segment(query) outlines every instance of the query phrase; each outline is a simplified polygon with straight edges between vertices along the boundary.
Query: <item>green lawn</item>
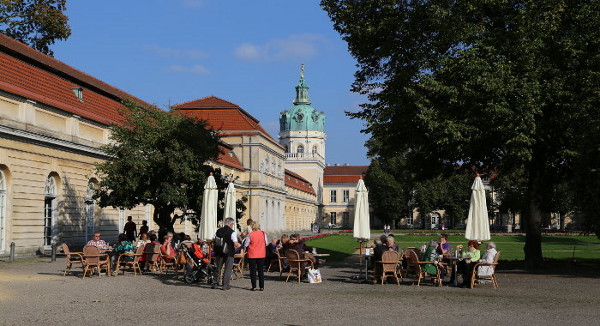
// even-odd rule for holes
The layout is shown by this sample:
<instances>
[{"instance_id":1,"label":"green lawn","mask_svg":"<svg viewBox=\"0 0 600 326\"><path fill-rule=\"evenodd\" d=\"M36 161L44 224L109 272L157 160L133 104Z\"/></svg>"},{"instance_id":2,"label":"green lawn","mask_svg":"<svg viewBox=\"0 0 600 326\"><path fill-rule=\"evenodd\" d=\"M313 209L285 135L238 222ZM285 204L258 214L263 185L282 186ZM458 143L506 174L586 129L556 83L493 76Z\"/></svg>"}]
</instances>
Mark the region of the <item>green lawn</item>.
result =
<instances>
[{"instance_id":1,"label":"green lawn","mask_svg":"<svg viewBox=\"0 0 600 326\"><path fill-rule=\"evenodd\" d=\"M595 236L542 236L542 248L544 257L552 259L563 259L574 258L578 260L587 260L589 259L600 260L600 240ZM358 242L350 235L333 235L308 241L307 245L313 247L317 247L319 252L332 254L331 260L340 260L352 254L358 246ZM492 236L492 241L496 242L497 248L501 253L501 260L523 260L524 256L523 249L525 237L520 235L514 235L510 236ZM438 238L431 235L410 235L396 234L395 237L400 248L413 247L418 247L429 242L429 240ZM467 240L461 235L449 235L448 241L451 243L453 248L459 244L466 244ZM485 250L484 246L480 249Z\"/></svg>"}]
</instances>

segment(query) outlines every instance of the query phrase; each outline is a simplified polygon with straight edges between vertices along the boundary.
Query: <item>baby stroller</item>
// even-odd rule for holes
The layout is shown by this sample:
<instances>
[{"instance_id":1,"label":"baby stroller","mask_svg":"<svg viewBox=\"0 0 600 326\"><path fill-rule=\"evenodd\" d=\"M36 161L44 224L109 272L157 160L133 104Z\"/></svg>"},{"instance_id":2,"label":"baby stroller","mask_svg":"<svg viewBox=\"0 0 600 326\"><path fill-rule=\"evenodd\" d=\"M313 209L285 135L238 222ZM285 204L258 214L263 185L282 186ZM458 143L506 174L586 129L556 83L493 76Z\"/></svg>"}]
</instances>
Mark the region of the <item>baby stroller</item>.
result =
<instances>
[{"instance_id":1,"label":"baby stroller","mask_svg":"<svg viewBox=\"0 0 600 326\"><path fill-rule=\"evenodd\" d=\"M208 284L212 284L211 278L212 276L213 267L210 261L208 247L194 242L190 247L183 245L182 247L182 251L185 256L186 260L184 276L184 281L189 284L203 280Z\"/></svg>"}]
</instances>

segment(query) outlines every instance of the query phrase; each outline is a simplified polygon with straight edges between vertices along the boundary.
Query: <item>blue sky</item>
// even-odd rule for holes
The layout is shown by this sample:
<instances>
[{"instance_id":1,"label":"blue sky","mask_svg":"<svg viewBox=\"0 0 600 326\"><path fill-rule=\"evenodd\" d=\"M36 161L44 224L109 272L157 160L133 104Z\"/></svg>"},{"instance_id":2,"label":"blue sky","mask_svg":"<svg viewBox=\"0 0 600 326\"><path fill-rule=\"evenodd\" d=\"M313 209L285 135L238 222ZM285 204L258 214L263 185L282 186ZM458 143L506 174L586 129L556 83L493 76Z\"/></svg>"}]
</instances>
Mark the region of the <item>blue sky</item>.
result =
<instances>
[{"instance_id":1,"label":"blue sky","mask_svg":"<svg viewBox=\"0 0 600 326\"><path fill-rule=\"evenodd\" d=\"M292 1L288 0L104 0L100 1L68 1L67 13L72 30L70 38L52 46L55 58L135 96L164 109L171 105L213 95L237 104L258 119L266 130L277 138L279 113L291 107L300 72L300 63L305 63L305 77L314 107L326 114L327 149L326 163L348 163L352 165L368 165L364 143L368 137L360 132L363 122L346 117L343 111L355 111L365 98L349 91L355 69L355 61L347 51L347 45L333 29L331 22L316 0Z\"/></svg>"}]
</instances>

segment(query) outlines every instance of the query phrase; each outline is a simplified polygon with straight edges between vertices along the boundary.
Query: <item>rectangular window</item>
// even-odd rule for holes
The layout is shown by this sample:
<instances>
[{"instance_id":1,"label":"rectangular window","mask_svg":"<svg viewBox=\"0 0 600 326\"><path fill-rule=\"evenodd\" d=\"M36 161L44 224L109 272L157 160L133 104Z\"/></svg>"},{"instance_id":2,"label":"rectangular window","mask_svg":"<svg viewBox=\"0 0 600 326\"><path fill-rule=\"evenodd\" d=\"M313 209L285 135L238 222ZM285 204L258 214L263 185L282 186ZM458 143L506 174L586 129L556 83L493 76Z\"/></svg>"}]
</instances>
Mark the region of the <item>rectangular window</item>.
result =
<instances>
[{"instance_id":1,"label":"rectangular window","mask_svg":"<svg viewBox=\"0 0 600 326\"><path fill-rule=\"evenodd\" d=\"M344 212L342 213L343 217L343 221L342 222L344 226L348 226L350 225L349 218L349 212Z\"/></svg>"},{"instance_id":2,"label":"rectangular window","mask_svg":"<svg viewBox=\"0 0 600 326\"><path fill-rule=\"evenodd\" d=\"M330 223L332 224L336 224L337 222L337 213L335 212L331 212L330 215Z\"/></svg>"},{"instance_id":3,"label":"rectangular window","mask_svg":"<svg viewBox=\"0 0 600 326\"><path fill-rule=\"evenodd\" d=\"M330 202L332 203L336 203L337 201L337 190L331 190L330 193Z\"/></svg>"},{"instance_id":4,"label":"rectangular window","mask_svg":"<svg viewBox=\"0 0 600 326\"><path fill-rule=\"evenodd\" d=\"M344 203L348 203L349 201L349 192L351 191L347 190L343 190L343 201Z\"/></svg>"}]
</instances>

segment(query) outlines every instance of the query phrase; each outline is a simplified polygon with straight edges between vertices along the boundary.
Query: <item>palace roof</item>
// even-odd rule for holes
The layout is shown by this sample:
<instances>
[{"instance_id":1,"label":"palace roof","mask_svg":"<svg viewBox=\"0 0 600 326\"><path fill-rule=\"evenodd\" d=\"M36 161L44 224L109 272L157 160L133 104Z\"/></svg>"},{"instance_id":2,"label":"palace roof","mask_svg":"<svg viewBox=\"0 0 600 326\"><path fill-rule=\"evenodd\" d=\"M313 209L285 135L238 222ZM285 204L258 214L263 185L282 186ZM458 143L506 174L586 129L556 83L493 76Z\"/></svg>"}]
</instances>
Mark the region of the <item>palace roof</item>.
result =
<instances>
[{"instance_id":1,"label":"palace roof","mask_svg":"<svg viewBox=\"0 0 600 326\"><path fill-rule=\"evenodd\" d=\"M285 168L285 185L289 187L297 189L314 195L316 194L314 189L311 183L304 178L298 174L291 171Z\"/></svg>"},{"instance_id":2,"label":"palace roof","mask_svg":"<svg viewBox=\"0 0 600 326\"><path fill-rule=\"evenodd\" d=\"M107 125L121 122L123 119L117 110L122 106L121 101L128 99L132 100L143 106L152 107L151 105L68 65L42 53L20 42L0 33L0 90L26 98L87 119ZM80 88L84 96L79 100L75 92Z\"/></svg>"},{"instance_id":3,"label":"palace roof","mask_svg":"<svg viewBox=\"0 0 600 326\"><path fill-rule=\"evenodd\" d=\"M326 166L324 170L324 184L341 183L351 183L356 184L360 178L364 176L369 166L354 166L344 165L342 166Z\"/></svg>"},{"instance_id":4,"label":"palace roof","mask_svg":"<svg viewBox=\"0 0 600 326\"><path fill-rule=\"evenodd\" d=\"M179 104L172 106L173 109L186 115L207 121L214 129L219 131L224 135L262 135L278 145L280 144L260 125L259 121L247 112L237 105L233 103L214 96L210 96Z\"/></svg>"}]
</instances>

